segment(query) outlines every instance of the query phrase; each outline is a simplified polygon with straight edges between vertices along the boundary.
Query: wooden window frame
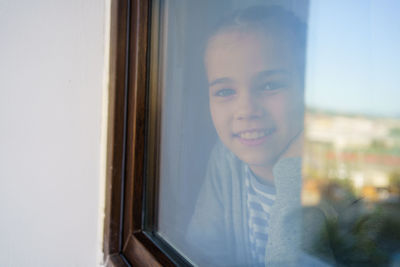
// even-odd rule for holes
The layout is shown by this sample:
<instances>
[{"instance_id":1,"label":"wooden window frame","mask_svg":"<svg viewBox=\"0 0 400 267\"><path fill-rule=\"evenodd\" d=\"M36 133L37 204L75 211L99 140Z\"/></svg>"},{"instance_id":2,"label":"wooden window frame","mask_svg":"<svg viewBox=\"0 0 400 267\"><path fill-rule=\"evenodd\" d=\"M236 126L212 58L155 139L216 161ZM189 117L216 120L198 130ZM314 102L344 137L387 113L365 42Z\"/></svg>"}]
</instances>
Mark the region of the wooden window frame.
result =
<instances>
[{"instance_id":1,"label":"wooden window frame","mask_svg":"<svg viewBox=\"0 0 400 267\"><path fill-rule=\"evenodd\" d=\"M158 35L154 27L152 32L150 26L153 2L160 2L149 0L111 0L111 29L108 119L106 190L106 202L103 247L105 266L191 266L186 260L161 238L157 234L155 230L157 194L156 189L158 176L160 103L159 91L157 79L150 80L150 72L153 77L157 77L157 54L153 59L150 65L150 52L158 49L150 49L150 45L155 43Z\"/></svg>"}]
</instances>

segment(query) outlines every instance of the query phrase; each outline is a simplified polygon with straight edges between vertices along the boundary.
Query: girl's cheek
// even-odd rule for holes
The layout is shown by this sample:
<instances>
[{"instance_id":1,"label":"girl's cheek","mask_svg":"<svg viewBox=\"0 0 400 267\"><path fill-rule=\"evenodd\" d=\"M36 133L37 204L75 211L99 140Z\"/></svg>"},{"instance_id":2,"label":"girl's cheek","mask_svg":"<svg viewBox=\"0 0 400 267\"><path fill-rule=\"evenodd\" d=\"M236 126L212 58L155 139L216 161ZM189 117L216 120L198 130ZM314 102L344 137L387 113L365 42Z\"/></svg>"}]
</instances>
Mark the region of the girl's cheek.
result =
<instances>
[{"instance_id":1,"label":"girl's cheek","mask_svg":"<svg viewBox=\"0 0 400 267\"><path fill-rule=\"evenodd\" d=\"M271 110L278 111L284 110L288 103L287 102L285 97L281 94L277 94L266 98L264 100L266 104L266 108Z\"/></svg>"}]
</instances>

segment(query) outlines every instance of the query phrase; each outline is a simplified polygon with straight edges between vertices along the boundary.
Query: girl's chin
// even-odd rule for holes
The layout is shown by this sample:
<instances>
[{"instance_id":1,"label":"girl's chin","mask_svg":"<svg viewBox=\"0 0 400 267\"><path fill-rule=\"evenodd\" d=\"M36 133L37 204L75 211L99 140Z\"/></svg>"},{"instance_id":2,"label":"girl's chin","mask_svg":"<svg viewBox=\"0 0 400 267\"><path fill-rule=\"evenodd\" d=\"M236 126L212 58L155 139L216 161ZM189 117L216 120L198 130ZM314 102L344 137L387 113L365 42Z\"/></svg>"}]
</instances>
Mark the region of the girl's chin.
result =
<instances>
[{"instance_id":1,"label":"girl's chin","mask_svg":"<svg viewBox=\"0 0 400 267\"><path fill-rule=\"evenodd\" d=\"M241 160L250 166L261 167L268 168L272 168L275 163L276 159L276 157L272 157L267 155L259 156L257 156L253 154L254 155L244 155L241 157L239 157Z\"/></svg>"}]
</instances>

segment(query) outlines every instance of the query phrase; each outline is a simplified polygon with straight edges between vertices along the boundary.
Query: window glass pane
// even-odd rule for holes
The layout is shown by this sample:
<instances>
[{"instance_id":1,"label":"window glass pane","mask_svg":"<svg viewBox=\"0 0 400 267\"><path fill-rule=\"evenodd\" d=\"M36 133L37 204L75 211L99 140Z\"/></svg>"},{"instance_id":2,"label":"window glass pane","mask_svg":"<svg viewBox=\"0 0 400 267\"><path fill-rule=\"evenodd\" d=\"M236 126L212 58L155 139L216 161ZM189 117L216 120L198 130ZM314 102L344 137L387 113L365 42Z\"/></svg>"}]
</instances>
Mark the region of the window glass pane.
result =
<instances>
[{"instance_id":1,"label":"window glass pane","mask_svg":"<svg viewBox=\"0 0 400 267\"><path fill-rule=\"evenodd\" d=\"M324 213L327 226L326 236L320 238L328 240L335 264L352 265L398 265L400 252L400 204L399 200L400 142L399 130L400 126L399 89L400 78L398 71L400 37L397 31L400 25L398 14L400 7L399 1L311 1L309 15L306 88L305 147L303 161L303 205L308 208L317 207Z\"/></svg>"},{"instance_id":2,"label":"window glass pane","mask_svg":"<svg viewBox=\"0 0 400 267\"><path fill-rule=\"evenodd\" d=\"M399 264L400 216L399 210L400 174L400 110L397 106L399 77L396 72L395 62L399 62L400 39L398 34L400 5L393 1L267 1L188 1L171 0L158 2L155 22L160 22L152 36L157 58L157 86L161 93L161 141L156 232L193 264L203 266L234 265L258 266L294 264L302 266L316 265Z\"/></svg>"}]
</instances>

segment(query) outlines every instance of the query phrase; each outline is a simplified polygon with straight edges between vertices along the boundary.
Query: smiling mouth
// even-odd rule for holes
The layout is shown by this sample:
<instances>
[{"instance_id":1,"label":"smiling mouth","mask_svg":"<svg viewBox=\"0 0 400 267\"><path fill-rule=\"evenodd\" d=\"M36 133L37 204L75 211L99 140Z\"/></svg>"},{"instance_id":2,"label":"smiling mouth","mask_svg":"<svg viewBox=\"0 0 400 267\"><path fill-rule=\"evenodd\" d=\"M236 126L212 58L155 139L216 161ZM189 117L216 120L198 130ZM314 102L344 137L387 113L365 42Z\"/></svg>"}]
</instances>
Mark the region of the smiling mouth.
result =
<instances>
[{"instance_id":1,"label":"smiling mouth","mask_svg":"<svg viewBox=\"0 0 400 267\"><path fill-rule=\"evenodd\" d=\"M269 128L271 129L265 129L249 130L240 132L233 135L234 137L238 137L244 139L252 140L261 138L269 135L273 133L276 130L273 128Z\"/></svg>"},{"instance_id":2,"label":"smiling mouth","mask_svg":"<svg viewBox=\"0 0 400 267\"><path fill-rule=\"evenodd\" d=\"M275 128L271 128L267 129L260 129L248 130L240 132L237 133L232 136L236 137L242 143L246 145L258 145L264 142L268 137L269 136L273 134L276 130Z\"/></svg>"}]
</instances>

